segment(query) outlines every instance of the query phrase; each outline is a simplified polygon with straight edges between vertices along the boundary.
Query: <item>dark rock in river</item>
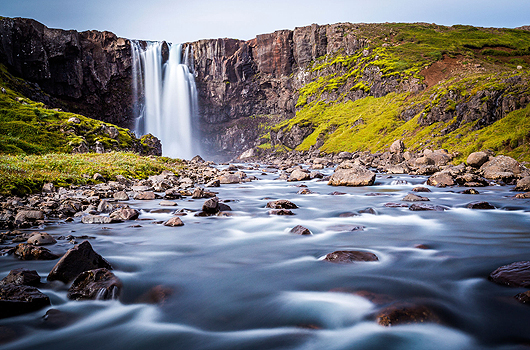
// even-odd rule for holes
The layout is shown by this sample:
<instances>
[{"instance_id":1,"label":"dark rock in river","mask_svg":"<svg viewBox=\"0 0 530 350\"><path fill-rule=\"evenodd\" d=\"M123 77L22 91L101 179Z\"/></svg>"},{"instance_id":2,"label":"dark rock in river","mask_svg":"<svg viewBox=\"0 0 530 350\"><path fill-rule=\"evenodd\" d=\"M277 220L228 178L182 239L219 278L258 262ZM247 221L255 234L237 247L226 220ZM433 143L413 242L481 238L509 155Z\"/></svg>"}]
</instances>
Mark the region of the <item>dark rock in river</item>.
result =
<instances>
[{"instance_id":1,"label":"dark rock in river","mask_svg":"<svg viewBox=\"0 0 530 350\"><path fill-rule=\"evenodd\" d=\"M50 299L36 288L31 286L21 285L8 284L4 285L0 285L0 318L11 317L35 311L50 305Z\"/></svg>"},{"instance_id":2,"label":"dark rock in river","mask_svg":"<svg viewBox=\"0 0 530 350\"><path fill-rule=\"evenodd\" d=\"M484 209L482 210L489 209L495 209L495 207L489 203L484 201L479 201L481 202L473 202L466 205L466 208L471 209Z\"/></svg>"},{"instance_id":3,"label":"dark rock in river","mask_svg":"<svg viewBox=\"0 0 530 350\"><path fill-rule=\"evenodd\" d=\"M349 263L363 261L371 262L374 261L379 261L378 257L374 254L370 252L362 251L335 251L335 252L327 254L324 260L335 263Z\"/></svg>"},{"instance_id":4,"label":"dark rock in river","mask_svg":"<svg viewBox=\"0 0 530 350\"><path fill-rule=\"evenodd\" d=\"M520 293L513 297L515 298L515 299L524 304L530 305L530 291L525 291L527 292Z\"/></svg>"},{"instance_id":5,"label":"dark rock in river","mask_svg":"<svg viewBox=\"0 0 530 350\"><path fill-rule=\"evenodd\" d=\"M82 272L95 269L102 268L112 269L111 265L100 255L94 251L91 245L88 241L85 241L69 250L57 263L52 269L48 276L48 281L59 280L65 283L67 283L77 277Z\"/></svg>"},{"instance_id":6,"label":"dark rock in river","mask_svg":"<svg viewBox=\"0 0 530 350\"><path fill-rule=\"evenodd\" d=\"M428 201L430 200L426 197L424 197L409 193L409 194L405 196L402 200L403 201L415 202L418 201Z\"/></svg>"},{"instance_id":7,"label":"dark rock in river","mask_svg":"<svg viewBox=\"0 0 530 350\"><path fill-rule=\"evenodd\" d=\"M6 285L10 284L15 285L19 285L36 286L40 284L40 280L41 278L35 270L28 270L23 268L19 268L10 271L9 274L0 281L0 285Z\"/></svg>"},{"instance_id":8,"label":"dark rock in river","mask_svg":"<svg viewBox=\"0 0 530 350\"><path fill-rule=\"evenodd\" d=\"M463 191L462 190L462 194L470 194L475 195L480 193L475 189L471 188L469 189L467 189Z\"/></svg>"},{"instance_id":9,"label":"dark rock in river","mask_svg":"<svg viewBox=\"0 0 530 350\"><path fill-rule=\"evenodd\" d=\"M496 283L513 287L521 287L530 288L530 261L521 261L502 266L498 268L490 274L488 279Z\"/></svg>"},{"instance_id":10,"label":"dark rock in river","mask_svg":"<svg viewBox=\"0 0 530 350\"><path fill-rule=\"evenodd\" d=\"M412 191L417 192L431 192L431 190L425 187L417 186L412 189Z\"/></svg>"},{"instance_id":11,"label":"dark rock in river","mask_svg":"<svg viewBox=\"0 0 530 350\"><path fill-rule=\"evenodd\" d=\"M91 300L89 299L106 300L117 299L122 289L122 283L112 272L105 268L96 269L87 271L80 274L74 281L68 292L68 298L75 300Z\"/></svg>"},{"instance_id":12,"label":"dark rock in river","mask_svg":"<svg viewBox=\"0 0 530 350\"><path fill-rule=\"evenodd\" d=\"M312 235L312 232L308 229L300 225L298 225L296 226L290 230L290 233L292 233L300 235Z\"/></svg>"},{"instance_id":13,"label":"dark rock in river","mask_svg":"<svg viewBox=\"0 0 530 350\"><path fill-rule=\"evenodd\" d=\"M22 244L17 245L14 255L18 257L19 259L24 260L54 260L60 257L52 253L47 249L43 247L38 247L30 244L24 243L20 243Z\"/></svg>"},{"instance_id":14,"label":"dark rock in river","mask_svg":"<svg viewBox=\"0 0 530 350\"><path fill-rule=\"evenodd\" d=\"M289 216L291 215L295 215L291 210L283 209L273 209L268 212L269 215L281 215L279 216L285 215Z\"/></svg>"},{"instance_id":15,"label":"dark rock in river","mask_svg":"<svg viewBox=\"0 0 530 350\"><path fill-rule=\"evenodd\" d=\"M297 205L287 200L281 199L282 200L278 200L272 201L267 203L266 207L268 208L277 209L297 209L298 207Z\"/></svg>"},{"instance_id":16,"label":"dark rock in river","mask_svg":"<svg viewBox=\"0 0 530 350\"><path fill-rule=\"evenodd\" d=\"M423 203L418 203L420 204L413 203L409 208L409 210L414 211L444 211L448 209L447 207Z\"/></svg>"},{"instance_id":17,"label":"dark rock in river","mask_svg":"<svg viewBox=\"0 0 530 350\"><path fill-rule=\"evenodd\" d=\"M42 318L42 323L38 326L45 329L57 329L62 328L68 326L72 324L77 320L78 316L74 314L69 312L65 312L57 309L49 309L46 313Z\"/></svg>"},{"instance_id":18,"label":"dark rock in river","mask_svg":"<svg viewBox=\"0 0 530 350\"><path fill-rule=\"evenodd\" d=\"M406 324L431 322L436 323L440 322L439 318L428 307L421 305L417 305L406 303L397 303L380 311L377 316L377 323L383 326L392 326Z\"/></svg>"}]
</instances>

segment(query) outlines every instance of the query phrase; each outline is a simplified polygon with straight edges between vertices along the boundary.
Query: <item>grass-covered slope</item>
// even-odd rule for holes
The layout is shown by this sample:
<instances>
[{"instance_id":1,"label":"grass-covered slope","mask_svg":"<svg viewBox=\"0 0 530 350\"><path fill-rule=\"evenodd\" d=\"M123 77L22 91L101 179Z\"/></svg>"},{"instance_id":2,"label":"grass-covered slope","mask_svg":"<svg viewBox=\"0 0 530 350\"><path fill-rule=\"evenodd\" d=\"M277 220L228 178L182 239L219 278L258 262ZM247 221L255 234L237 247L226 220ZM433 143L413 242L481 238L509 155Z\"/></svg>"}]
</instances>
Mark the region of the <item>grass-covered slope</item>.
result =
<instances>
[{"instance_id":1,"label":"grass-covered slope","mask_svg":"<svg viewBox=\"0 0 530 350\"><path fill-rule=\"evenodd\" d=\"M473 151L487 149L512 156L516 159L530 161L530 112L527 106L530 102L530 32L522 30L479 28L464 26L447 27L428 24L371 24L350 26L345 28L367 44L352 55L345 55L343 50L318 58L305 69L312 80L300 88L296 116L276 126L271 130L287 132L295 125L311 128L312 132L296 149L301 150L316 148L326 152L355 151L367 150L373 152L385 150L396 139L402 139L409 149L442 148L459 153L461 159ZM265 143L261 148L270 147Z\"/></svg>"},{"instance_id":2,"label":"grass-covered slope","mask_svg":"<svg viewBox=\"0 0 530 350\"><path fill-rule=\"evenodd\" d=\"M99 142L106 150L114 150L135 151L141 153L148 153L148 147L145 143L137 139L129 130L76 114L64 112L59 109L52 109L39 102L35 102L23 96L19 91L23 91L27 83L22 80L11 75L4 66L0 65L0 126L0 153L13 154L28 154L69 153L83 147L85 151L94 151L95 143Z\"/></svg>"}]
</instances>

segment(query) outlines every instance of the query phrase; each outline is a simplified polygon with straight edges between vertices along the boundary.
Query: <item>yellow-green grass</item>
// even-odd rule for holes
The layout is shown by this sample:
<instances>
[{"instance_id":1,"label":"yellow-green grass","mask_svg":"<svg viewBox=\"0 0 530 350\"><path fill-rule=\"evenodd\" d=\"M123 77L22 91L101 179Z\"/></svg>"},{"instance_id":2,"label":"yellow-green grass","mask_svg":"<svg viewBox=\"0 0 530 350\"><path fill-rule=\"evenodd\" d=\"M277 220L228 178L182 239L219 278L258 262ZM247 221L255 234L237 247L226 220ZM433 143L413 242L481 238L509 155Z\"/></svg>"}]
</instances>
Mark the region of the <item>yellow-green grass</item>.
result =
<instances>
[{"instance_id":1,"label":"yellow-green grass","mask_svg":"<svg viewBox=\"0 0 530 350\"><path fill-rule=\"evenodd\" d=\"M14 155L0 154L0 195L22 195L37 192L42 189L43 184L51 182L58 186L81 185L95 182L91 179L95 173L99 173L108 180L116 179L116 175L122 175L128 178L135 178L142 179L152 175L158 174L164 170L168 170L177 174L184 166L181 161L164 157L142 156L133 153L119 152L112 152L101 154L92 153L80 154L56 154L34 155Z\"/></svg>"}]
</instances>

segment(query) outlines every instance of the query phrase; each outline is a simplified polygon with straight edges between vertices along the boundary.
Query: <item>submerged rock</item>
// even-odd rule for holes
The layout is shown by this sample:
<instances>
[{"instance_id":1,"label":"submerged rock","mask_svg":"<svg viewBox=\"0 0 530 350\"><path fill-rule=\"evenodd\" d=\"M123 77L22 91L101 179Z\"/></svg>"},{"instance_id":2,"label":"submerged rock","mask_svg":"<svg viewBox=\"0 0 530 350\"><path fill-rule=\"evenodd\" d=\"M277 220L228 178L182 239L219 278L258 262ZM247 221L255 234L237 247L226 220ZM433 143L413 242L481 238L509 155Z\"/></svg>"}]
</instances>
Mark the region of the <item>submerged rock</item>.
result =
<instances>
[{"instance_id":1,"label":"submerged rock","mask_svg":"<svg viewBox=\"0 0 530 350\"><path fill-rule=\"evenodd\" d=\"M380 311L377 315L377 323L383 326L391 326L416 323L439 323L440 319L434 314L432 310L425 306L406 303L396 303Z\"/></svg>"},{"instance_id":2,"label":"submerged rock","mask_svg":"<svg viewBox=\"0 0 530 350\"><path fill-rule=\"evenodd\" d=\"M67 252L57 263L52 269L48 276L48 281L58 280L67 283L77 277L82 272L95 269L102 268L112 269L111 265L100 255L94 251L91 245L88 241L85 241L67 251Z\"/></svg>"},{"instance_id":3,"label":"submerged rock","mask_svg":"<svg viewBox=\"0 0 530 350\"><path fill-rule=\"evenodd\" d=\"M299 235L312 235L312 232L308 229L303 226L299 225L296 226L290 230L290 234L291 233Z\"/></svg>"},{"instance_id":4,"label":"submerged rock","mask_svg":"<svg viewBox=\"0 0 530 350\"><path fill-rule=\"evenodd\" d=\"M31 286L10 284L3 285L0 285L0 318L6 318L36 311L50 305L50 299L36 288Z\"/></svg>"},{"instance_id":5,"label":"submerged rock","mask_svg":"<svg viewBox=\"0 0 530 350\"><path fill-rule=\"evenodd\" d=\"M286 209L273 209L268 212L269 215L280 215L280 216L284 215L288 216L292 215L296 215L290 210Z\"/></svg>"},{"instance_id":6,"label":"submerged rock","mask_svg":"<svg viewBox=\"0 0 530 350\"><path fill-rule=\"evenodd\" d=\"M489 275L489 280L499 284L506 285L512 287L521 287L530 288L530 261L520 261L505 265L498 268Z\"/></svg>"},{"instance_id":7,"label":"submerged rock","mask_svg":"<svg viewBox=\"0 0 530 350\"><path fill-rule=\"evenodd\" d=\"M323 260L335 263L349 263L362 261L369 262L375 261L379 261L378 257L374 253L363 251L335 251L335 252L327 254Z\"/></svg>"},{"instance_id":8,"label":"submerged rock","mask_svg":"<svg viewBox=\"0 0 530 350\"><path fill-rule=\"evenodd\" d=\"M78 275L72 284L68 291L68 298L75 300L91 300L89 299L106 300L116 299L119 297L123 284L112 272L105 268L97 269L86 271Z\"/></svg>"},{"instance_id":9,"label":"submerged rock","mask_svg":"<svg viewBox=\"0 0 530 350\"><path fill-rule=\"evenodd\" d=\"M515 299L524 304L530 305L530 291L525 291L527 292L520 293L513 297L515 298Z\"/></svg>"},{"instance_id":10,"label":"submerged rock","mask_svg":"<svg viewBox=\"0 0 530 350\"><path fill-rule=\"evenodd\" d=\"M279 200L277 200L268 202L266 206L267 208L276 209L297 209L298 207L297 205L287 200L283 199Z\"/></svg>"},{"instance_id":11,"label":"submerged rock","mask_svg":"<svg viewBox=\"0 0 530 350\"><path fill-rule=\"evenodd\" d=\"M473 202L466 205L466 208L471 209L483 209L481 210L495 209L495 207L488 202L482 201L478 201L480 202Z\"/></svg>"}]
</instances>

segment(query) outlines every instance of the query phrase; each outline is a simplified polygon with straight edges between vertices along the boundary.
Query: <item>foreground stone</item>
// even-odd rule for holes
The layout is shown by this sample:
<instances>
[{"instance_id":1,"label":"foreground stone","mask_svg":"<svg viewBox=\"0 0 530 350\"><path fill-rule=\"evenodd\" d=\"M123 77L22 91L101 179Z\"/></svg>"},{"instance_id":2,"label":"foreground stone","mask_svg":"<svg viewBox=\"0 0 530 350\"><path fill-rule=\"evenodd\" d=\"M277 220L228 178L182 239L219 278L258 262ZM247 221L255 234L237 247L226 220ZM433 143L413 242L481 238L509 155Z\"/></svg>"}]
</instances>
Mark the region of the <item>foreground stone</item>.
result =
<instances>
[{"instance_id":1,"label":"foreground stone","mask_svg":"<svg viewBox=\"0 0 530 350\"><path fill-rule=\"evenodd\" d=\"M512 287L521 287L530 288L530 261L520 261L514 263L502 266L498 268L489 275L489 280L499 284L506 285Z\"/></svg>"},{"instance_id":2,"label":"foreground stone","mask_svg":"<svg viewBox=\"0 0 530 350\"><path fill-rule=\"evenodd\" d=\"M0 318L3 318L15 316L36 311L50 305L50 299L36 288L31 286L21 285L8 284L0 286Z\"/></svg>"},{"instance_id":3,"label":"foreground stone","mask_svg":"<svg viewBox=\"0 0 530 350\"><path fill-rule=\"evenodd\" d=\"M341 168L336 170L330 178L328 185L337 186L369 186L373 185L375 181L376 175L375 173L361 166L355 166L355 165L350 168L345 169Z\"/></svg>"},{"instance_id":4,"label":"foreground stone","mask_svg":"<svg viewBox=\"0 0 530 350\"><path fill-rule=\"evenodd\" d=\"M278 200L272 201L267 203L266 207L268 208L275 209L297 209L298 207L297 205L287 200L281 199L282 200Z\"/></svg>"},{"instance_id":5,"label":"foreground stone","mask_svg":"<svg viewBox=\"0 0 530 350\"><path fill-rule=\"evenodd\" d=\"M296 226L290 230L290 234L291 233L299 235L312 235L312 232L308 229L303 226L299 225Z\"/></svg>"},{"instance_id":6,"label":"foreground stone","mask_svg":"<svg viewBox=\"0 0 530 350\"><path fill-rule=\"evenodd\" d=\"M439 318L427 307L422 305L417 305L405 303L397 303L380 311L377 316L377 323L383 326L391 326L416 323L428 323L426 322L436 323L440 322Z\"/></svg>"},{"instance_id":7,"label":"foreground stone","mask_svg":"<svg viewBox=\"0 0 530 350\"><path fill-rule=\"evenodd\" d=\"M95 269L102 268L112 269L111 265L100 255L94 251L91 245L88 241L85 241L69 250L57 263L52 269L48 276L48 281L58 280L67 283L74 279L82 272Z\"/></svg>"},{"instance_id":8,"label":"foreground stone","mask_svg":"<svg viewBox=\"0 0 530 350\"><path fill-rule=\"evenodd\" d=\"M220 203L218 197L214 197L205 201L202 207L202 212L201 212L196 215L201 216L208 216L215 215L222 211L232 211L231 207L223 203Z\"/></svg>"},{"instance_id":9,"label":"foreground stone","mask_svg":"<svg viewBox=\"0 0 530 350\"><path fill-rule=\"evenodd\" d=\"M335 252L327 254L324 260L335 263L350 263L362 261L370 262L373 261L379 261L378 257L374 254L370 252L362 251L335 251Z\"/></svg>"},{"instance_id":10,"label":"foreground stone","mask_svg":"<svg viewBox=\"0 0 530 350\"><path fill-rule=\"evenodd\" d=\"M164 226L175 227L183 226L184 224L180 218L178 217L174 217L170 219L163 224Z\"/></svg>"},{"instance_id":11,"label":"foreground stone","mask_svg":"<svg viewBox=\"0 0 530 350\"><path fill-rule=\"evenodd\" d=\"M32 244L37 246L46 245L51 245L57 243L57 242L52 236L47 233L43 232L36 232L31 235L27 242L27 243Z\"/></svg>"},{"instance_id":12,"label":"foreground stone","mask_svg":"<svg viewBox=\"0 0 530 350\"><path fill-rule=\"evenodd\" d=\"M80 274L74 281L68 292L68 298L75 300L106 300L117 299L123 286L122 283L112 272L105 268L96 269L87 271Z\"/></svg>"},{"instance_id":13,"label":"foreground stone","mask_svg":"<svg viewBox=\"0 0 530 350\"><path fill-rule=\"evenodd\" d=\"M10 284L15 285L19 285L36 286L40 284L41 278L35 270L28 270L23 268L19 268L10 271L9 274L0 281L0 285L6 285Z\"/></svg>"},{"instance_id":14,"label":"foreground stone","mask_svg":"<svg viewBox=\"0 0 530 350\"><path fill-rule=\"evenodd\" d=\"M54 260L60 257L52 253L47 249L43 247L38 247L30 244L24 243L20 243L22 244L17 245L14 255L18 257L19 259L24 260Z\"/></svg>"},{"instance_id":15,"label":"foreground stone","mask_svg":"<svg viewBox=\"0 0 530 350\"><path fill-rule=\"evenodd\" d=\"M495 207L488 202L482 201L478 201L480 202L473 202L466 205L466 208L471 209L477 209L486 210L495 209Z\"/></svg>"}]
</instances>

